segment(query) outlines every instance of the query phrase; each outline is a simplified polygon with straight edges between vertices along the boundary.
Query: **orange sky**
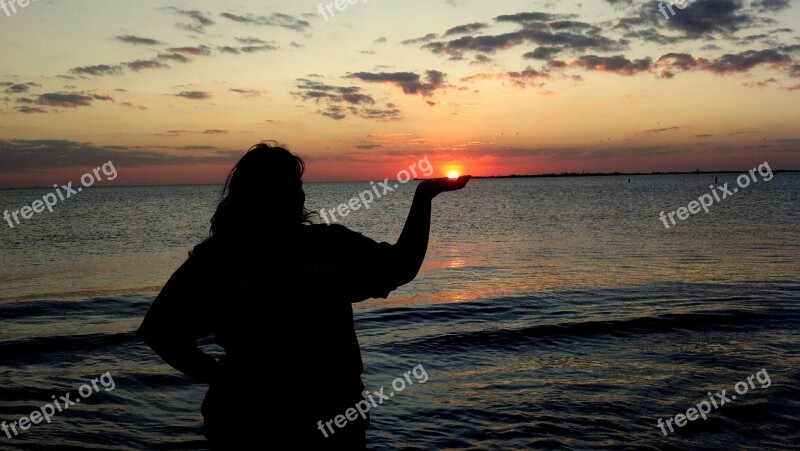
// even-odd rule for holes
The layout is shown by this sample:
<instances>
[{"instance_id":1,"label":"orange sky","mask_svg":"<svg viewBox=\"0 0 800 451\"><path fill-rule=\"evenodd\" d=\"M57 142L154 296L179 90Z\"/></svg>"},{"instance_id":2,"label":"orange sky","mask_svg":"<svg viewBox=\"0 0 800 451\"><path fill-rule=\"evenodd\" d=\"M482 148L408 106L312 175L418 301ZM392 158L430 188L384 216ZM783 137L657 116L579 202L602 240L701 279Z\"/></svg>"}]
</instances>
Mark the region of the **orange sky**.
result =
<instances>
[{"instance_id":1,"label":"orange sky","mask_svg":"<svg viewBox=\"0 0 800 451\"><path fill-rule=\"evenodd\" d=\"M427 0L353 2L341 11L313 1L182 2L168 6L158 1L37 2L0 16L4 42L0 49L0 187L47 185L78 179L85 171L112 160L120 176L110 184L222 183L230 167L249 146L263 139L279 140L308 161L308 181L383 179L427 155L441 177L451 168L475 175L564 172L743 170L767 160L774 169L800 169L800 37L800 4L778 0L703 0L662 14L657 2L596 0L579 3L532 1Z\"/></svg>"}]
</instances>

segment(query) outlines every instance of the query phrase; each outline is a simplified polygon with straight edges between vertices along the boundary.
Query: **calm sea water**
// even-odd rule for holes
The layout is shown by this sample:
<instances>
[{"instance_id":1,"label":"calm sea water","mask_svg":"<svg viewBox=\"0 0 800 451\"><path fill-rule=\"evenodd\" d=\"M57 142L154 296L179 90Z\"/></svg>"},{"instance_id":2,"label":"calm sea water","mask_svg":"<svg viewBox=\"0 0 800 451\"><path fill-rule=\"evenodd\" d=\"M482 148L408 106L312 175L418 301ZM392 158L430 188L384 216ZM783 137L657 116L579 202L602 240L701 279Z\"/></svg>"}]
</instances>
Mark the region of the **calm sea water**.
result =
<instances>
[{"instance_id":1,"label":"calm sea water","mask_svg":"<svg viewBox=\"0 0 800 451\"><path fill-rule=\"evenodd\" d=\"M667 230L657 216L661 210L672 211L707 192L716 175L605 177L473 180L465 190L436 198L429 255L419 277L384 300L364 302L356 307L356 323L365 362L364 382L369 390L390 389L393 380L420 363L430 377L425 384L414 384L373 410L369 438L374 449L795 449L800 437L800 173L778 173L770 182L759 182ZM98 393L11 439L0 431L0 449L205 449L199 411L205 389L165 365L133 335L156 292L197 242L204 239L220 186L104 188L87 190L14 228L0 223L0 420L13 421L65 393L108 371L116 388ZM341 223L377 240L394 242L399 234L415 188L412 181L365 210L350 213ZM722 389L733 395L735 384L763 369L770 376L770 385L756 383L747 393L665 437L655 422L678 415ZM370 187L367 183L306 184L307 204L311 209L332 208ZM14 211L42 196L47 190L0 190L0 207ZM252 381L254 400L265 399L270 389ZM299 401L313 401L313 391L298 390ZM734 183L736 174L719 174L720 182Z\"/></svg>"}]
</instances>

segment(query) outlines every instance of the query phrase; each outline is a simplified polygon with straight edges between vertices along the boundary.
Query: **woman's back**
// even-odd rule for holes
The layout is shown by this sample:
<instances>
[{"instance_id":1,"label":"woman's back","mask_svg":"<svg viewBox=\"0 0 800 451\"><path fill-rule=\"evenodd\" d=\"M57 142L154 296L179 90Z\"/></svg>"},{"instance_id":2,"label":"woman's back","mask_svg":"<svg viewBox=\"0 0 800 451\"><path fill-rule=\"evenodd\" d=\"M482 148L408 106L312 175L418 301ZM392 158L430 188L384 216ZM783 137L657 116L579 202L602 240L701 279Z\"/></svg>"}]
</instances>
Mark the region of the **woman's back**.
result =
<instances>
[{"instance_id":1,"label":"woman's back","mask_svg":"<svg viewBox=\"0 0 800 451\"><path fill-rule=\"evenodd\" d=\"M170 301L171 312L161 312L174 318L185 329L175 334L196 337L211 333L225 351L204 403L203 411L209 435L238 436L245 431L240 420L230 423L231 418L253 417L267 406L283 413L271 421L279 427L273 434L296 436L300 431L312 432L314 438L324 438L317 430L318 420L325 422L359 402L364 387L361 381L362 363L359 345L354 328L351 303L373 297L385 297L397 286L393 281L391 247L386 243L378 243L340 226L302 225L273 237L227 240L212 238L197 247L189 259L176 273L159 296L170 296L190 302Z\"/></svg>"}]
</instances>

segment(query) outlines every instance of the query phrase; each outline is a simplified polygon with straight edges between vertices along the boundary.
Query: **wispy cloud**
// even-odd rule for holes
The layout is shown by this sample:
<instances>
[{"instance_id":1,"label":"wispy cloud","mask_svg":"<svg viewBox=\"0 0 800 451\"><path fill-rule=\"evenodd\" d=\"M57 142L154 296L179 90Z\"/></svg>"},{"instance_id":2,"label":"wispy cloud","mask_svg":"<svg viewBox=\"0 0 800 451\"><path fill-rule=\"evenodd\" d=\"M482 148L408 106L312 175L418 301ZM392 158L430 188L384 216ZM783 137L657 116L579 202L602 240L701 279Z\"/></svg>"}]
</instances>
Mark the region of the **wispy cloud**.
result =
<instances>
[{"instance_id":1,"label":"wispy cloud","mask_svg":"<svg viewBox=\"0 0 800 451\"><path fill-rule=\"evenodd\" d=\"M74 108L90 106L95 99L95 97L81 93L69 92L60 92L58 93L47 93L43 94L37 99L37 103L47 106L56 107Z\"/></svg>"},{"instance_id":2,"label":"wispy cloud","mask_svg":"<svg viewBox=\"0 0 800 451\"><path fill-rule=\"evenodd\" d=\"M106 76L104 75L118 75L122 74L122 69L120 65L104 65L83 66L70 69L70 73L77 75Z\"/></svg>"},{"instance_id":3,"label":"wispy cloud","mask_svg":"<svg viewBox=\"0 0 800 451\"><path fill-rule=\"evenodd\" d=\"M552 76L549 73L537 70L529 66L525 70L519 71L509 71L493 73L480 73L461 78L461 80L467 82L473 82L483 80L497 79L510 82L516 87L522 88L531 86L542 87L542 81L550 78Z\"/></svg>"},{"instance_id":4,"label":"wispy cloud","mask_svg":"<svg viewBox=\"0 0 800 451\"><path fill-rule=\"evenodd\" d=\"M180 29L202 34L205 33L205 28L214 24L214 21L209 16L209 15L198 10L188 10L170 6L163 9L171 12L181 17L190 19L191 23L177 23L176 26Z\"/></svg>"},{"instance_id":5,"label":"wispy cloud","mask_svg":"<svg viewBox=\"0 0 800 451\"><path fill-rule=\"evenodd\" d=\"M447 87L446 80L446 74L440 71L434 70L427 70L424 77L419 74L411 72L394 72L390 73L382 72L378 73L364 72L358 72L348 75L347 78L357 79L366 82L387 84L396 86L402 89L403 93L411 95L415 94L419 94L426 97L433 95L434 91Z\"/></svg>"},{"instance_id":6,"label":"wispy cloud","mask_svg":"<svg viewBox=\"0 0 800 451\"><path fill-rule=\"evenodd\" d=\"M157 133L156 136L165 136L172 137L181 136L189 134L221 135L228 134L228 131L223 129L208 129L201 131L179 130L169 130L165 133Z\"/></svg>"},{"instance_id":7,"label":"wispy cloud","mask_svg":"<svg viewBox=\"0 0 800 451\"><path fill-rule=\"evenodd\" d=\"M204 91L183 91L176 94L172 94L173 96L193 100L205 100L213 98L213 93Z\"/></svg>"},{"instance_id":8,"label":"wispy cloud","mask_svg":"<svg viewBox=\"0 0 800 451\"><path fill-rule=\"evenodd\" d=\"M0 167L7 171L29 171L53 168L93 167L99 161L113 160L116 166L139 167L159 165L175 165L214 164L231 165L241 157L242 152L235 150L215 150L211 147L208 152L198 152L175 154L174 152L162 153L140 146L104 146L67 140L0 140Z\"/></svg>"},{"instance_id":9,"label":"wispy cloud","mask_svg":"<svg viewBox=\"0 0 800 451\"><path fill-rule=\"evenodd\" d=\"M246 89L237 88L233 88L229 91L234 92L240 94L244 97L249 98L259 97L261 96L263 92L258 90Z\"/></svg>"},{"instance_id":10,"label":"wispy cloud","mask_svg":"<svg viewBox=\"0 0 800 451\"><path fill-rule=\"evenodd\" d=\"M371 95L363 93L362 88L354 86L336 86L300 77L297 81L297 91L293 91L291 94L305 101L311 100L318 104L322 102L328 103L327 107L317 110L317 114L336 120L343 120L349 115L360 118L383 121L388 120L397 120L402 118L402 112L392 103L386 103L385 108L374 107L378 103Z\"/></svg>"},{"instance_id":11,"label":"wispy cloud","mask_svg":"<svg viewBox=\"0 0 800 451\"><path fill-rule=\"evenodd\" d=\"M149 38L142 37L134 35L122 35L115 38L115 39L121 42L136 45L143 45L152 46L164 44L157 40Z\"/></svg>"},{"instance_id":12,"label":"wispy cloud","mask_svg":"<svg viewBox=\"0 0 800 451\"><path fill-rule=\"evenodd\" d=\"M790 70L791 57L771 49L763 50L748 50L734 54L726 54L713 60L682 53L669 53L662 56L657 60L656 65L663 77L670 78L677 72L696 70L706 71L722 75L730 73L744 73L757 66L764 65Z\"/></svg>"},{"instance_id":13,"label":"wispy cloud","mask_svg":"<svg viewBox=\"0 0 800 451\"><path fill-rule=\"evenodd\" d=\"M594 55L584 55L572 64L587 70L607 72L615 73L621 75L634 75L641 72L645 72L651 70L652 61L650 58L646 58L634 60L630 60L621 55L605 57Z\"/></svg>"},{"instance_id":14,"label":"wispy cloud","mask_svg":"<svg viewBox=\"0 0 800 451\"><path fill-rule=\"evenodd\" d=\"M124 63L126 67L136 72L147 69L158 69L167 68L171 67L155 59L149 60L138 60L130 62Z\"/></svg>"},{"instance_id":15,"label":"wispy cloud","mask_svg":"<svg viewBox=\"0 0 800 451\"><path fill-rule=\"evenodd\" d=\"M274 27L279 27L301 32L308 30L311 26L309 22L305 20L296 18L290 15L279 13L273 13L269 15L263 15L259 16L251 14L238 15L228 12L224 12L219 15L229 20L249 25L267 26Z\"/></svg>"},{"instance_id":16,"label":"wispy cloud","mask_svg":"<svg viewBox=\"0 0 800 451\"><path fill-rule=\"evenodd\" d=\"M23 106L18 108L18 112L26 114L41 113L48 113L48 111L42 108L38 107L35 107Z\"/></svg>"},{"instance_id":17,"label":"wispy cloud","mask_svg":"<svg viewBox=\"0 0 800 451\"><path fill-rule=\"evenodd\" d=\"M207 56L211 54L211 50L208 46L202 45L197 46L183 47L173 47L166 50L172 54L177 54L187 56Z\"/></svg>"}]
</instances>

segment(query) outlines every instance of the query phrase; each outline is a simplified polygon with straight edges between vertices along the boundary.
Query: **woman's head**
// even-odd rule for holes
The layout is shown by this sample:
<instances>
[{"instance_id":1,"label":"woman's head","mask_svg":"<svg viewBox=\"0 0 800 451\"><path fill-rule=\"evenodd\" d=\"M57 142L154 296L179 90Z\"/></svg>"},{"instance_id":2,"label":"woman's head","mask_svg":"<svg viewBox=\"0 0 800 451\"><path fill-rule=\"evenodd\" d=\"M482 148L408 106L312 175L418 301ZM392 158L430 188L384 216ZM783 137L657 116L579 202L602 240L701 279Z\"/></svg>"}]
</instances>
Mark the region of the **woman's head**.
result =
<instances>
[{"instance_id":1,"label":"woman's head","mask_svg":"<svg viewBox=\"0 0 800 451\"><path fill-rule=\"evenodd\" d=\"M308 222L310 214L304 207L305 197L302 187L302 178L305 166L303 160L282 147L263 142L250 148L229 173L222 196L211 222L211 236L245 236L269 230L282 229Z\"/></svg>"}]
</instances>

